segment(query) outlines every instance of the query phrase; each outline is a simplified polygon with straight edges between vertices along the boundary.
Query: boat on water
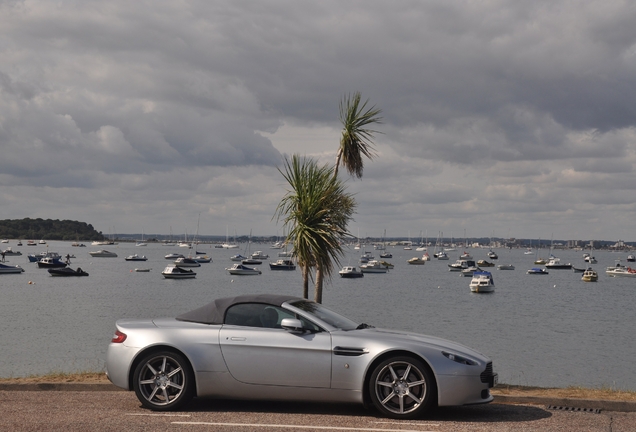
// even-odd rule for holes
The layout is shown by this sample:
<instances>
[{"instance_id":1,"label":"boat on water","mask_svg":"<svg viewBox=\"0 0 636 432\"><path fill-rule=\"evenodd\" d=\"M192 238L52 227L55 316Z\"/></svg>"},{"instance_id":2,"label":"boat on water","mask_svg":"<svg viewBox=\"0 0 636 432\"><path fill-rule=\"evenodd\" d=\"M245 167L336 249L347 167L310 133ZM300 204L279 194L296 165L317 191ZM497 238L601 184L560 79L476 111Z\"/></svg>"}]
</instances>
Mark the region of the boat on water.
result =
<instances>
[{"instance_id":1,"label":"boat on water","mask_svg":"<svg viewBox=\"0 0 636 432\"><path fill-rule=\"evenodd\" d=\"M489 250L488 255L489 258L495 260L493 259L498 259L498 255L494 252L495 251Z\"/></svg>"},{"instance_id":2,"label":"boat on water","mask_svg":"<svg viewBox=\"0 0 636 432\"><path fill-rule=\"evenodd\" d=\"M94 251L88 253L93 257L115 257L119 256L116 253L103 249L102 250Z\"/></svg>"},{"instance_id":3,"label":"boat on water","mask_svg":"<svg viewBox=\"0 0 636 432\"><path fill-rule=\"evenodd\" d=\"M355 267L353 266L345 266L339 271L339 275L343 278L360 278L364 276L364 274Z\"/></svg>"},{"instance_id":4,"label":"boat on water","mask_svg":"<svg viewBox=\"0 0 636 432\"><path fill-rule=\"evenodd\" d=\"M494 292L495 288L494 280L490 271L475 271L472 276L471 281L469 285L471 292L478 293L489 293Z\"/></svg>"},{"instance_id":5,"label":"boat on water","mask_svg":"<svg viewBox=\"0 0 636 432\"><path fill-rule=\"evenodd\" d=\"M278 252L277 256L282 258L289 257L293 257L293 251L281 251L283 252Z\"/></svg>"},{"instance_id":6,"label":"boat on water","mask_svg":"<svg viewBox=\"0 0 636 432\"><path fill-rule=\"evenodd\" d=\"M39 269L40 268L62 268L67 266L67 263L66 263L60 260L62 259L50 257L45 257L36 262Z\"/></svg>"},{"instance_id":7,"label":"boat on water","mask_svg":"<svg viewBox=\"0 0 636 432\"><path fill-rule=\"evenodd\" d=\"M374 260L375 258L371 252L365 251L361 256L359 260L360 263L366 263L370 261L370 260Z\"/></svg>"},{"instance_id":8,"label":"boat on water","mask_svg":"<svg viewBox=\"0 0 636 432\"><path fill-rule=\"evenodd\" d=\"M183 258L185 256L182 254L176 253L172 253L164 256L165 259L170 260L174 260L179 258Z\"/></svg>"},{"instance_id":9,"label":"boat on water","mask_svg":"<svg viewBox=\"0 0 636 432\"><path fill-rule=\"evenodd\" d=\"M591 268L587 268L583 273L581 280L585 282L594 282L598 281L598 273L594 270Z\"/></svg>"},{"instance_id":10,"label":"boat on water","mask_svg":"<svg viewBox=\"0 0 636 432\"><path fill-rule=\"evenodd\" d=\"M527 270L527 274L542 274L546 275L550 273L546 270L548 269L540 268L536 268L537 267Z\"/></svg>"},{"instance_id":11,"label":"boat on water","mask_svg":"<svg viewBox=\"0 0 636 432\"><path fill-rule=\"evenodd\" d=\"M137 272L150 272L151 268L135 268L134 271Z\"/></svg>"},{"instance_id":12,"label":"boat on water","mask_svg":"<svg viewBox=\"0 0 636 432\"><path fill-rule=\"evenodd\" d=\"M209 256L205 255L195 255L197 256L193 257L194 260L200 263L208 263L212 262L212 260Z\"/></svg>"},{"instance_id":13,"label":"boat on water","mask_svg":"<svg viewBox=\"0 0 636 432\"><path fill-rule=\"evenodd\" d=\"M473 258L469 252L465 251L460 255L460 259L468 260L472 260Z\"/></svg>"},{"instance_id":14,"label":"boat on water","mask_svg":"<svg viewBox=\"0 0 636 432\"><path fill-rule=\"evenodd\" d=\"M597 259L593 256L588 256L584 258L584 261L591 264L595 264L597 263Z\"/></svg>"},{"instance_id":15,"label":"boat on water","mask_svg":"<svg viewBox=\"0 0 636 432\"><path fill-rule=\"evenodd\" d=\"M5 256L20 256L23 254L19 251L14 251L11 247L7 247L3 252Z\"/></svg>"},{"instance_id":16,"label":"boat on water","mask_svg":"<svg viewBox=\"0 0 636 432\"><path fill-rule=\"evenodd\" d=\"M584 273L586 269L584 268L578 268L574 266L572 266L572 269L574 273Z\"/></svg>"},{"instance_id":17,"label":"boat on water","mask_svg":"<svg viewBox=\"0 0 636 432\"><path fill-rule=\"evenodd\" d=\"M175 266L180 268L187 267L199 267L202 265L201 264L192 258L186 257L181 257L174 260L174 262Z\"/></svg>"},{"instance_id":18,"label":"boat on water","mask_svg":"<svg viewBox=\"0 0 636 432\"><path fill-rule=\"evenodd\" d=\"M37 246L37 243L36 242L32 240L28 240L27 242L27 246Z\"/></svg>"},{"instance_id":19,"label":"boat on water","mask_svg":"<svg viewBox=\"0 0 636 432\"><path fill-rule=\"evenodd\" d=\"M445 251L441 251L437 254L436 258L439 260L449 260L449 257Z\"/></svg>"},{"instance_id":20,"label":"boat on water","mask_svg":"<svg viewBox=\"0 0 636 432\"><path fill-rule=\"evenodd\" d=\"M225 269L232 275L260 275L261 271L256 268L249 267L240 263L236 263L238 264L235 264L231 267Z\"/></svg>"},{"instance_id":21,"label":"boat on water","mask_svg":"<svg viewBox=\"0 0 636 432\"><path fill-rule=\"evenodd\" d=\"M61 259L61 257L58 252L54 252L50 251L52 252L42 252L38 254L28 254L27 257L30 263L31 262L37 262L46 257Z\"/></svg>"},{"instance_id":22,"label":"boat on water","mask_svg":"<svg viewBox=\"0 0 636 432\"><path fill-rule=\"evenodd\" d=\"M143 255L134 254L129 256L128 256L124 259L127 261L146 261L147 259L147 257Z\"/></svg>"},{"instance_id":23,"label":"boat on water","mask_svg":"<svg viewBox=\"0 0 636 432\"><path fill-rule=\"evenodd\" d=\"M620 266L622 267L615 267L614 269L610 270L606 270L606 274L611 277L636 277L636 269L632 269L631 267L626 267Z\"/></svg>"},{"instance_id":24,"label":"boat on water","mask_svg":"<svg viewBox=\"0 0 636 432\"><path fill-rule=\"evenodd\" d=\"M414 257L407 260L407 263L413 265L422 265L426 264L426 260L422 258L418 257Z\"/></svg>"},{"instance_id":25,"label":"boat on water","mask_svg":"<svg viewBox=\"0 0 636 432\"><path fill-rule=\"evenodd\" d=\"M292 260L288 259L279 259L275 262L271 263L270 261L269 266L271 270L294 270L296 269L296 265Z\"/></svg>"},{"instance_id":26,"label":"boat on water","mask_svg":"<svg viewBox=\"0 0 636 432\"><path fill-rule=\"evenodd\" d=\"M511 264L502 264L497 266L498 270L515 270L515 266Z\"/></svg>"},{"instance_id":27,"label":"boat on water","mask_svg":"<svg viewBox=\"0 0 636 432\"><path fill-rule=\"evenodd\" d=\"M230 257L230 260L235 261L241 262L242 261L248 259L247 257L242 255L243 254L237 254Z\"/></svg>"},{"instance_id":28,"label":"boat on water","mask_svg":"<svg viewBox=\"0 0 636 432\"><path fill-rule=\"evenodd\" d=\"M8 265L0 263L0 274L4 274L21 273L25 271L23 268L18 265Z\"/></svg>"},{"instance_id":29,"label":"boat on water","mask_svg":"<svg viewBox=\"0 0 636 432\"><path fill-rule=\"evenodd\" d=\"M386 273L390 270L379 261L375 260L371 260L366 263L360 265L360 269L362 273Z\"/></svg>"},{"instance_id":30,"label":"boat on water","mask_svg":"<svg viewBox=\"0 0 636 432\"><path fill-rule=\"evenodd\" d=\"M269 255L264 253L261 251L256 251L250 255L252 259L261 260L265 260L269 258Z\"/></svg>"},{"instance_id":31,"label":"boat on water","mask_svg":"<svg viewBox=\"0 0 636 432\"><path fill-rule=\"evenodd\" d=\"M475 263L476 262L472 260L468 260L460 259L461 260L456 260L456 262L452 264L448 264L449 271L453 272L460 272L471 267L476 267Z\"/></svg>"},{"instance_id":32,"label":"boat on water","mask_svg":"<svg viewBox=\"0 0 636 432\"><path fill-rule=\"evenodd\" d=\"M89 276L89 274L78 267L75 271L69 267L64 268L51 268L47 270L51 276L74 277L81 276Z\"/></svg>"},{"instance_id":33,"label":"boat on water","mask_svg":"<svg viewBox=\"0 0 636 432\"><path fill-rule=\"evenodd\" d=\"M379 255L380 258L393 258L393 256L391 252L384 252Z\"/></svg>"},{"instance_id":34,"label":"boat on water","mask_svg":"<svg viewBox=\"0 0 636 432\"><path fill-rule=\"evenodd\" d=\"M494 267L495 265L494 263L486 261L487 260L479 260L478 262L477 260L477 265L481 267Z\"/></svg>"},{"instance_id":35,"label":"boat on water","mask_svg":"<svg viewBox=\"0 0 636 432\"><path fill-rule=\"evenodd\" d=\"M572 264L568 263L562 263L559 258L553 257L544 265L548 269L570 269L572 268Z\"/></svg>"},{"instance_id":36,"label":"boat on water","mask_svg":"<svg viewBox=\"0 0 636 432\"><path fill-rule=\"evenodd\" d=\"M192 270L175 266L168 266L160 273L164 276L164 278L175 279L196 278L196 273Z\"/></svg>"},{"instance_id":37,"label":"boat on water","mask_svg":"<svg viewBox=\"0 0 636 432\"><path fill-rule=\"evenodd\" d=\"M627 256L626 261L629 262L636 262L636 256L632 254L631 254Z\"/></svg>"},{"instance_id":38,"label":"boat on water","mask_svg":"<svg viewBox=\"0 0 636 432\"><path fill-rule=\"evenodd\" d=\"M9 239L5 239L7 238L3 239L0 241L0 243L9 243Z\"/></svg>"}]
</instances>

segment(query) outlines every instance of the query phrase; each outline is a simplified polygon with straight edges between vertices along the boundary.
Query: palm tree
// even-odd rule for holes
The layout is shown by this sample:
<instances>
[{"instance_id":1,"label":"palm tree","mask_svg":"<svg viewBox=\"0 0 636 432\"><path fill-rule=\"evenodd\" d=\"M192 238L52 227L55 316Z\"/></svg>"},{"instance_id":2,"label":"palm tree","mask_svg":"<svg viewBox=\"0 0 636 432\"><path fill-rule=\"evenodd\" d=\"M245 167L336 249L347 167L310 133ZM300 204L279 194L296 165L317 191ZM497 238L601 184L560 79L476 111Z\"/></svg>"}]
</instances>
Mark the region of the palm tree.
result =
<instances>
[{"instance_id":1,"label":"palm tree","mask_svg":"<svg viewBox=\"0 0 636 432\"><path fill-rule=\"evenodd\" d=\"M379 132L367 128L368 125L377 124L381 124L382 117L378 115L382 112L374 106L367 109L368 100L361 104L361 96L360 92L356 92L352 95L348 95L344 96L340 103L340 120L343 126L340 144L337 154L334 172L334 176L338 176L338 169L341 163L346 168L350 175L354 175L358 178L361 178L363 173L363 155L372 160L375 155L372 140L374 134Z\"/></svg>"},{"instance_id":2,"label":"palm tree","mask_svg":"<svg viewBox=\"0 0 636 432\"><path fill-rule=\"evenodd\" d=\"M294 155L290 159L285 159L284 171L279 170L291 188L283 198L277 207L275 216L279 221L282 217L287 233L287 242L291 244L303 273L303 297L308 298L308 290L309 280L312 276L311 269L315 267L316 271L314 297L315 302L321 303L323 281L330 278L333 272L334 264L339 266L340 258L345 255L340 242L347 236L347 226L357 205L352 195L345 192L344 183L333 175L333 169L325 165L321 167L313 159Z\"/></svg>"}]
</instances>

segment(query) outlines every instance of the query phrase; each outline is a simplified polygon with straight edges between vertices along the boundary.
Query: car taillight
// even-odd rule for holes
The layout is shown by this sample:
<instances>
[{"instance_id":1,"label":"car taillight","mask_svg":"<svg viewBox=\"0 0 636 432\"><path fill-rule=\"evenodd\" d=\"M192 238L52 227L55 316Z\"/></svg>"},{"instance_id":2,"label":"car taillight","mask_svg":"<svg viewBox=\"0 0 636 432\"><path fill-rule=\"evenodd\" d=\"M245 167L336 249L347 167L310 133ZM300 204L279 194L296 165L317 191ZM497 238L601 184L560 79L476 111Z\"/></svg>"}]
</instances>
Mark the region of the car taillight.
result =
<instances>
[{"instance_id":1,"label":"car taillight","mask_svg":"<svg viewBox=\"0 0 636 432\"><path fill-rule=\"evenodd\" d=\"M113 337L111 341L113 343L122 343L126 340L127 336L127 335L117 330L113 336Z\"/></svg>"}]
</instances>

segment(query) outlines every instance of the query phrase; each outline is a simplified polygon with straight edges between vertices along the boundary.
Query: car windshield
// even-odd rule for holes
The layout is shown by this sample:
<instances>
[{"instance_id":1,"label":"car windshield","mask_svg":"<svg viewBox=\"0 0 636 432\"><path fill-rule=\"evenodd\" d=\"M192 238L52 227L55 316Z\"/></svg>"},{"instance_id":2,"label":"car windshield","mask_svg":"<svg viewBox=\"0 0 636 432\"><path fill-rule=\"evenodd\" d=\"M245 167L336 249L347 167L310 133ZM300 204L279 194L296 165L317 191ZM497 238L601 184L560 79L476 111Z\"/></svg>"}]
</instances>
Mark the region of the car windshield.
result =
<instances>
[{"instance_id":1,"label":"car windshield","mask_svg":"<svg viewBox=\"0 0 636 432\"><path fill-rule=\"evenodd\" d=\"M332 311L317 303L300 300L289 303L293 306L310 314L333 327L344 330L354 330L358 328L358 324L345 317L342 316Z\"/></svg>"}]
</instances>

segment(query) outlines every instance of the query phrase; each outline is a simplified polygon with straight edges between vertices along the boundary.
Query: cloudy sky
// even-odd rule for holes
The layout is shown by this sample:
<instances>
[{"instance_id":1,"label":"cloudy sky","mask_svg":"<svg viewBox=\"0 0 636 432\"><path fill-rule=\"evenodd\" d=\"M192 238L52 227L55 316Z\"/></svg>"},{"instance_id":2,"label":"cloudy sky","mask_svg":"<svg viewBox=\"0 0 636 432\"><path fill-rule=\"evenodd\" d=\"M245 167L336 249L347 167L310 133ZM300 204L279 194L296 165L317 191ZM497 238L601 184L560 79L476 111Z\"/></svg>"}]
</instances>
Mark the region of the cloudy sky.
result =
<instances>
[{"instance_id":1,"label":"cloudy sky","mask_svg":"<svg viewBox=\"0 0 636 432\"><path fill-rule=\"evenodd\" d=\"M636 241L636 4L632 1L489 0L477 1L183 1L0 0L0 219L39 218L83 220L104 233L193 233L200 213L200 234L283 235L281 226L272 217L287 188L279 170L285 157L295 153L310 156L325 164L334 162L340 131L338 104L344 95L357 91L382 111L383 121L375 141L377 157L365 163L364 178L346 180L359 205L350 232L364 236L430 236L482 236Z\"/></svg>"}]
</instances>

